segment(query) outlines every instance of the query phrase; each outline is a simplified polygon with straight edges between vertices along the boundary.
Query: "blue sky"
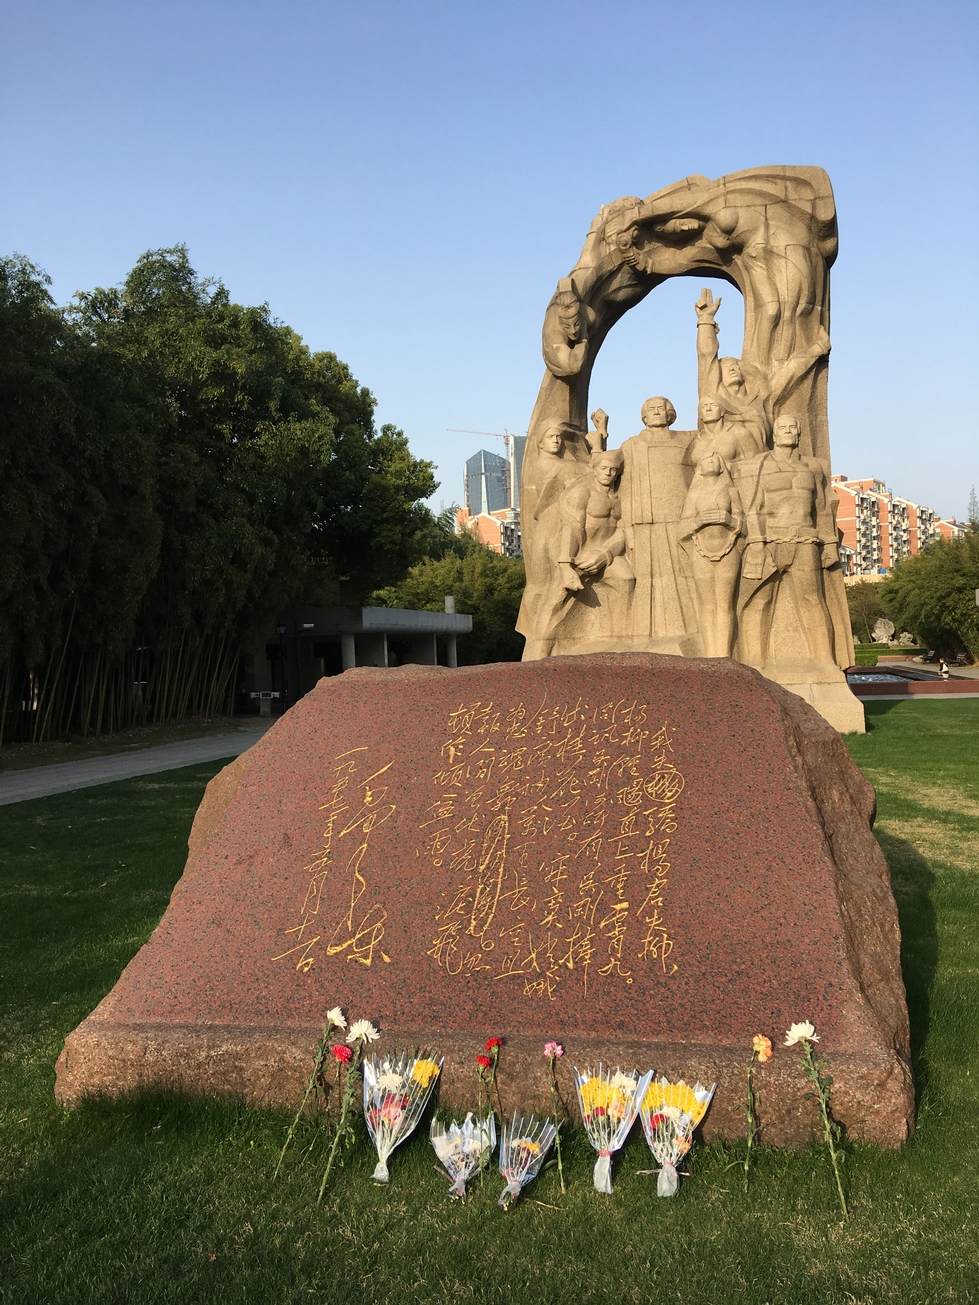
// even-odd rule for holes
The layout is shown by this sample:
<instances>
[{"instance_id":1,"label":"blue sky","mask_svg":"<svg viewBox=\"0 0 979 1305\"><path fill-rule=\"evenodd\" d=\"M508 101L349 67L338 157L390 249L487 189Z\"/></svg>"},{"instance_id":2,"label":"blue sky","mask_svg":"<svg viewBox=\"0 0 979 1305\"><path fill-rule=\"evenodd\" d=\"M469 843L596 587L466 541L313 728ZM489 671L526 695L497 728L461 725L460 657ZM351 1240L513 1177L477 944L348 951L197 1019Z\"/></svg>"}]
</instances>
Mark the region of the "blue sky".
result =
<instances>
[{"instance_id":1,"label":"blue sky","mask_svg":"<svg viewBox=\"0 0 979 1305\"><path fill-rule=\"evenodd\" d=\"M979 473L975 384L979 351L979 170L979 6L974 3L647 3L437 3L360 0L357 4L60 0L26 6L6 0L0 73L8 188L0 213L0 251L25 253L50 273L59 302L78 289L119 282L144 249L186 241L198 271L220 277L240 302L266 302L314 348L332 348L378 396L378 418L404 427L416 452L437 462L442 484L435 503L461 499L463 459L487 440L447 433L447 427L524 431L542 374L539 329L554 283L572 267L599 205L625 194L645 195L692 172L710 175L771 163L820 164L831 174L839 213L842 251L834 270L830 410L834 472L883 478L895 491L961 517ZM613 329L596 366L590 397L610 412L613 443L638 429L641 399L663 391L676 401L680 427L695 424L694 281L662 286ZM726 300L719 316L725 352L739 347L741 304L733 288L717 286Z\"/></svg>"}]
</instances>

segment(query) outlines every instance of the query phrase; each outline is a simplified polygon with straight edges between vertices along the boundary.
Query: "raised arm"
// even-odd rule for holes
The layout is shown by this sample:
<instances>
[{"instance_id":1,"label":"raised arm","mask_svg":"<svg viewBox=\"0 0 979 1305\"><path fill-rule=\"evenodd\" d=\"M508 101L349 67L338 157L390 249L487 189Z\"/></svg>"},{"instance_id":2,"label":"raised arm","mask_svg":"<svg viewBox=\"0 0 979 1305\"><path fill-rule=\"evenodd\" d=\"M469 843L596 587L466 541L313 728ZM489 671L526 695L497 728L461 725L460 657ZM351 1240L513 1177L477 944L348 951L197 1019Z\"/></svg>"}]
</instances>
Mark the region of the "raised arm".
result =
<instances>
[{"instance_id":1,"label":"raised arm","mask_svg":"<svg viewBox=\"0 0 979 1305\"><path fill-rule=\"evenodd\" d=\"M718 329L715 319L715 314L721 303L721 299L714 300L711 290L704 288L694 306L697 318L698 397L698 401L709 395L716 395L720 387L721 378L718 357Z\"/></svg>"}]
</instances>

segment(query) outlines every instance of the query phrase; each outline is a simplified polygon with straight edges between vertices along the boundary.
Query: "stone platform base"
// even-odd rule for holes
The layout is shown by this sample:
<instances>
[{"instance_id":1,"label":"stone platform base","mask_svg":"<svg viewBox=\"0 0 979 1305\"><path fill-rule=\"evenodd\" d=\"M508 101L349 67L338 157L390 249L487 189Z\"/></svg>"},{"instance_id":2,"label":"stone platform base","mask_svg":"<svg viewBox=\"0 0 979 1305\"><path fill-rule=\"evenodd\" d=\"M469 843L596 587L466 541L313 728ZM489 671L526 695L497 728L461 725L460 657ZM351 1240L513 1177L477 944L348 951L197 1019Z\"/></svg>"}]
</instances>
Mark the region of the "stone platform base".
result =
<instances>
[{"instance_id":1,"label":"stone platform base","mask_svg":"<svg viewBox=\"0 0 979 1305\"><path fill-rule=\"evenodd\" d=\"M121 1096L149 1090L241 1100L254 1107L294 1108L302 1096L309 1074L319 1029L274 1030L85 1024L69 1037L57 1063L57 1098L66 1105L91 1095ZM615 1063L624 1067L718 1086L702 1130L705 1140L735 1141L744 1138L745 1068L749 1050L615 1039ZM911 1087L906 1068L892 1057L865 1057L847 1054L832 1056L834 1115L853 1138L894 1148L907 1139L912 1128ZM754 1082L762 1140L767 1145L794 1146L821 1138L819 1111L803 1078L799 1050L779 1052L769 1065L755 1065ZM440 1034L434 1040L426 1030L386 1028L383 1046L389 1049L435 1046L446 1059L438 1095L441 1107L462 1112L474 1108L473 1054L479 1043L466 1033ZM540 1039L508 1035L497 1079L505 1111L551 1112L550 1074ZM558 1078L573 1121L577 1120L571 1067L609 1062L609 1041L575 1037Z\"/></svg>"}]
</instances>

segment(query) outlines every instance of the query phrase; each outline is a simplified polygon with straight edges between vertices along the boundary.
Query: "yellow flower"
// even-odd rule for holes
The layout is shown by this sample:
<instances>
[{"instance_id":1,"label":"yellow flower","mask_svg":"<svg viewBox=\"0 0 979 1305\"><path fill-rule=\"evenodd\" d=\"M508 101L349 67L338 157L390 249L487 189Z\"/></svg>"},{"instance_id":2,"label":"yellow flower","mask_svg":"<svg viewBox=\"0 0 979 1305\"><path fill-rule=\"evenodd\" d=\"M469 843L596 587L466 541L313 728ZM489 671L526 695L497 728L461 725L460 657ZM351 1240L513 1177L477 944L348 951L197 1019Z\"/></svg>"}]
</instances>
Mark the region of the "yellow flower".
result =
<instances>
[{"instance_id":1,"label":"yellow flower","mask_svg":"<svg viewBox=\"0 0 979 1305\"><path fill-rule=\"evenodd\" d=\"M419 1083L423 1089L427 1089L432 1081L440 1073L440 1067L438 1063L428 1059L419 1059L414 1062L411 1072L412 1079Z\"/></svg>"},{"instance_id":2,"label":"yellow flower","mask_svg":"<svg viewBox=\"0 0 979 1305\"><path fill-rule=\"evenodd\" d=\"M591 1113L597 1108L608 1109L614 1095L613 1090L608 1082L601 1078L591 1077L580 1085L581 1097L586 1113Z\"/></svg>"},{"instance_id":3,"label":"yellow flower","mask_svg":"<svg viewBox=\"0 0 979 1305\"><path fill-rule=\"evenodd\" d=\"M773 1048L771 1040L764 1035L758 1034L753 1037L752 1042L753 1054L757 1055L759 1063L765 1063L772 1058L773 1052Z\"/></svg>"},{"instance_id":4,"label":"yellow flower","mask_svg":"<svg viewBox=\"0 0 979 1305\"><path fill-rule=\"evenodd\" d=\"M528 1138L522 1138L514 1141L512 1145L520 1148L534 1155L540 1154L540 1148L539 1144Z\"/></svg>"},{"instance_id":5,"label":"yellow flower","mask_svg":"<svg viewBox=\"0 0 979 1305\"><path fill-rule=\"evenodd\" d=\"M664 1078L650 1083L643 1100L643 1109L650 1114L663 1113L674 1119L681 1113L690 1117L691 1128L695 1128L705 1114L712 1092L698 1083L693 1088L683 1081L671 1083Z\"/></svg>"}]
</instances>

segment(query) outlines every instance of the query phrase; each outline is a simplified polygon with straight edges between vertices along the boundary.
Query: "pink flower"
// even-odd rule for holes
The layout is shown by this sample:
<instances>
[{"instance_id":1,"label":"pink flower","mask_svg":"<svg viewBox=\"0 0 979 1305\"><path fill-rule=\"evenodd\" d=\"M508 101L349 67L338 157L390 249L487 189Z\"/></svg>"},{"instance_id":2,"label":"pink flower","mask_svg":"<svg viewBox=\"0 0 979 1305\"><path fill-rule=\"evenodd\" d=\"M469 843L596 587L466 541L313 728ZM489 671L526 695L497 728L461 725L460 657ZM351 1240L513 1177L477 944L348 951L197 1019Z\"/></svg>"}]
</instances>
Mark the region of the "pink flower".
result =
<instances>
[{"instance_id":1,"label":"pink flower","mask_svg":"<svg viewBox=\"0 0 979 1305\"><path fill-rule=\"evenodd\" d=\"M330 1053L338 1062L346 1064L351 1062L352 1058L352 1051L350 1047L340 1043L335 1043L330 1048Z\"/></svg>"},{"instance_id":2,"label":"pink flower","mask_svg":"<svg viewBox=\"0 0 979 1305\"><path fill-rule=\"evenodd\" d=\"M548 1041L544 1047L544 1055L551 1060L563 1057L564 1053L563 1045L555 1041Z\"/></svg>"}]
</instances>

